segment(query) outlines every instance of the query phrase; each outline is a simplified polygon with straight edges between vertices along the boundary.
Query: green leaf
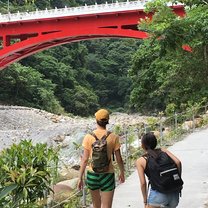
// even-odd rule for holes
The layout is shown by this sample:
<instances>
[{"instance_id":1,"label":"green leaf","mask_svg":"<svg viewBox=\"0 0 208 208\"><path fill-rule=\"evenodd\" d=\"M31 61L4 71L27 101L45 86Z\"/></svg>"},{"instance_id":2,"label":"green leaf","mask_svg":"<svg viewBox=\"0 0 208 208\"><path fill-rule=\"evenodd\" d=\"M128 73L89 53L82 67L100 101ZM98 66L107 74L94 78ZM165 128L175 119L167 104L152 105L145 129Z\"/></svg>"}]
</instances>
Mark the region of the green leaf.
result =
<instances>
[{"instance_id":1,"label":"green leaf","mask_svg":"<svg viewBox=\"0 0 208 208\"><path fill-rule=\"evenodd\" d=\"M11 184L11 185L1 188L0 189L0 200L6 196L11 192L17 188L19 186L16 184Z\"/></svg>"}]
</instances>

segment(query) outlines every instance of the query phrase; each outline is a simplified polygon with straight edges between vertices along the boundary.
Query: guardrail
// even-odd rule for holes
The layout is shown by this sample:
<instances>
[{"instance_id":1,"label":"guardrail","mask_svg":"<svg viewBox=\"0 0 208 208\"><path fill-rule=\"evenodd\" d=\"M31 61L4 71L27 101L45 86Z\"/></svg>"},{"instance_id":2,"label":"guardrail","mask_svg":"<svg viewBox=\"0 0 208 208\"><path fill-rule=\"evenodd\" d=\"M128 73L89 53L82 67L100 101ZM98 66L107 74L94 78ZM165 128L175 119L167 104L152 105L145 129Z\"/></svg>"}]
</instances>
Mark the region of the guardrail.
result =
<instances>
[{"instance_id":1,"label":"guardrail","mask_svg":"<svg viewBox=\"0 0 208 208\"><path fill-rule=\"evenodd\" d=\"M142 135L148 132L154 132L159 142L158 143L159 146L168 146L181 139L185 134L193 132L197 128L204 127L202 126L207 126L208 122L208 104L196 108L192 108L187 111L180 113L175 113L171 116L167 117L163 117L160 115L156 118L156 122L150 126L147 122L141 127L133 127L132 129L126 130L124 142L125 149L122 154L123 154L125 158L126 170L127 172L131 172L132 168L134 165L135 158L141 155L142 150L140 146L140 143ZM129 135L133 134L134 138L134 141L129 141Z\"/></svg>"},{"instance_id":2,"label":"guardrail","mask_svg":"<svg viewBox=\"0 0 208 208\"><path fill-rule=\"evenodd\" d=\"M47 8L44 10L39 11L39 10L34 11L30 12L21 12L4 14L0 14L0 23L9 22L19 21L37 19L49 18L58 17L70 16L85 15L101 13L105 13L121 11L127 11L131 10L144 9L144 5L151 0L147 0L129 1L128 0L125 2L119 2L117 1L114 3L99 4L95 3L95 5L88 5L77 7L73 7L57 8L48 10Z\"/></svg>"}]
</instances>

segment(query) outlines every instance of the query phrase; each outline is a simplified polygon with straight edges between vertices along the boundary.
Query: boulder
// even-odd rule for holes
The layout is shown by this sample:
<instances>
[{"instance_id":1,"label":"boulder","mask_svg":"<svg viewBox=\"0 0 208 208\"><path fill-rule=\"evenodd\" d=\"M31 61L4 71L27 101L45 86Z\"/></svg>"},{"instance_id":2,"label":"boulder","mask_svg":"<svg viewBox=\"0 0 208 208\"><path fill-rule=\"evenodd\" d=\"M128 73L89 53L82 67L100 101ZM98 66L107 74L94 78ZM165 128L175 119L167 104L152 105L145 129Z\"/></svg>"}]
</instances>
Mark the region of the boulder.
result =
<instances>
[{"instance_id":1,"label":"boulder","mask_svg":"<svg viewBox=\"0 0 208 208\"><path fill-rule=\"evenodd\" d=\"M156 130L155 131L151 131L156 137L157 138L161 137L160 136L160 132Z\"/></svg>"},{"instance_id":2,"label":"boulder","mask_svg":"<svg viewBox=\"0 0 208 208\"><path fill-rule=\"evenodd\" d=\"M61 116L55 115L54 114L51 118L52 122L57 123L59 123L61 119Z\"/></svg>"},{"instance_id":3,"label":"boulder","mask_svg":"<svg viewBox=\"0 0 208 208\"><path fill-rule=\"evenodd\" d=\"M53 139L54 141L60 143L58 142L63 142L65 139L65 135L58 135L54 138Z\"/></svg>"},{"instance_id":4,"label":"boulder","mask_svg":"<svg viewBox=\"0 0 208 208\"><path fill-rule=\"evenodd\" d=\"M79 180L78 176L77 178L74 178L69 180L65 180L58 183L55 185L64 185L69 187L74 190L75 189L77 188L78 178Z\"/></svg>"},{"instance_id":5,"label":"boulder","mask_svg":"<svg viewBox=\"0 0 208 208\"><path fill-rule=\"evenodd\" d=\"M171 131L172 130L168 127L165 127L163 131L162 132L162 133L164 137L168 137Z\"/></svg>"},{"instance_id":6,"label":"boulder","mask_svg":"<svg viewBox=\"0 0 208 208\"><path fill-rule=\"evenodd\" d=\"M199 117L197 119L196 117L194 121L195 123L195 127L200 127L202 125L203 121L203 119Z\"/></svg>"},{"instance_id":7,"label":"boulder","mask_svg":"<svg viewBox=\"0 0 208 208\"><path fill-rule=\"evenodd\" d=\"M182 125L182 129L187 131L193 128L194 124L192 120L188 121L185 121Z\"/></svg>"},{"instance_id":8,"label":"boulder","mask_svg":"<svg viewBox=\"0 0 208 208\"><path fill-rule=\"evenodd\" d=\"M69 198L73 191L73 189L69 186L65 184L58 184L60 183L56 184L51 187L53 191L53 193L51 193L49 199L50 197L50 201L53 200L51 201L57 202L61 202L67 199L68 198Z\"/></svg>"},{"instance_id":9,"label":"boulder","mask_svg":"<svg viewBox=\"0 0 208 208\"><path fill-rule=\"evenodd\" d=\"M79 177L79 171L71 168L66 168L67 167L63 168L63 169L59 171L59 175L60 181L67 180Z\"/></svg>"},{"instance_id":10,"label":"boulder","mask_svg":"<svg viewBox=\"0 0 208 208\"><path fill-rule=\"evenodd\" d=\"M194 123L192 120L186 121L182 124L182 129L187 131L194 128L195 127L200 127L203 121L202 122L202 118L198 117L199 118L195 118L194 121Z\"/></svg>"}]
</instances>

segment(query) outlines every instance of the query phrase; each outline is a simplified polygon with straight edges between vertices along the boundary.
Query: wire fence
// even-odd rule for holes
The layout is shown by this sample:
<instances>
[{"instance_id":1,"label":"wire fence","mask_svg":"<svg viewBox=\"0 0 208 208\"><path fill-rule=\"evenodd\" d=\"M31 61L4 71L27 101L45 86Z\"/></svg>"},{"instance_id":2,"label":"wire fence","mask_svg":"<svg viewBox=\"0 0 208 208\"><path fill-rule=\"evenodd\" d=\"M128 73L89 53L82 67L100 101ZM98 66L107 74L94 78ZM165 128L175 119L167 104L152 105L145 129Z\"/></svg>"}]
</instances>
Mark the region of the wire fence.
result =
<instances>
[{"instance_id":1,"label":"wire fence","mask_svg":"<svg viewBox=\"0 0 208 208\"><path fill-rule=\"evenodd\" d=\"M127 126L118 127L114 130L120 135L121 143L121 150L122 156L124 160L126 173L126 178L131 174L135 167L135 160L142 154L142 150L140 146L140 143L142 135L148 132L153 132L156 136L158 140L159 146L167 146L171 145L175 142L183 138L183 135L193 132L196 128L200 128L208 124L208 104L201 107L195 107L191 108L184 112L180 113L174 113L168 117L164 117L162 113L159 113L157 117L153 117L143 123L139 123L131 126ZM69 197L65 199L57 204L52 206L48 205L46 207L54 208L56 207L77 208L79 207L86 208L90 207L91 203L89 196L89 192L85 186L82 192L76 191ZM70 202L73 198L77 198L77 204L71 205ZM115 170L117 176L118 174L118 168L115 162ZM65 204L65 206L62 205Z\"/></svg>"},{"instance_id":2,"label":"wire fence","mask_svg":"<svg viewBox=\"0 0 208 208\"><path fill-rule=\"evenodd\" d=\"M208 105L200 106L199 107L191 108L184 112L180 113L176 113L176 112L172 115L168 117L163 117L163 115L159 113L158 117L149 120L149 123L144 123L141 127L136 126L132 128L128 128L124 142L126 147L122 154L125 156L126 171L131 172L134 166L134 162L137 157L142 154L142 150L140 146L140 142L143 134L150 132L154 133L158 140L159 146L170 146L175 142L183 138L183 136L196 130L196 128L200 128L208 124ZM133 134L134 139L131 138Z\"/></svg>"}]
</instances>

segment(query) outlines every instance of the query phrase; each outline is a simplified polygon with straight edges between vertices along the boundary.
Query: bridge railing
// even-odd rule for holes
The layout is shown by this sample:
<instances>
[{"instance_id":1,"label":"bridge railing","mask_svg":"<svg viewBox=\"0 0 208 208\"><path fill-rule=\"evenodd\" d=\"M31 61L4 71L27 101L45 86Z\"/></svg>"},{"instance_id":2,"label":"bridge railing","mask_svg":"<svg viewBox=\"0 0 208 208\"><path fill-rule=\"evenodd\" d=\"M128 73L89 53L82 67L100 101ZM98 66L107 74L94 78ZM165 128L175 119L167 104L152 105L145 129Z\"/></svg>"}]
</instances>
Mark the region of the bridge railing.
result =
<instances>
[{"instance_id":1,"label":"bridge railing","mask_svg":"<svg viewBox=\"0 0 208 208\"><path fill-rule=\"evenodd\" d=\"M132 10L143 9L145 4L151 0L145 0L131 1L127 0L126 2L120 2L116 1L115 3L108 3L102 4L88 5L77 7L73 7L57 8L48 10L47 8L44 10L39 11L39 10L34 11L30 12L21 12L4 14L0 14L0 23L26 20L39 19L47 18L60 17L69 16L86 15L91 14L104 13L120 11L127 11Z\"/></svg>"}]
</instances>

